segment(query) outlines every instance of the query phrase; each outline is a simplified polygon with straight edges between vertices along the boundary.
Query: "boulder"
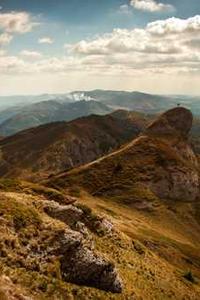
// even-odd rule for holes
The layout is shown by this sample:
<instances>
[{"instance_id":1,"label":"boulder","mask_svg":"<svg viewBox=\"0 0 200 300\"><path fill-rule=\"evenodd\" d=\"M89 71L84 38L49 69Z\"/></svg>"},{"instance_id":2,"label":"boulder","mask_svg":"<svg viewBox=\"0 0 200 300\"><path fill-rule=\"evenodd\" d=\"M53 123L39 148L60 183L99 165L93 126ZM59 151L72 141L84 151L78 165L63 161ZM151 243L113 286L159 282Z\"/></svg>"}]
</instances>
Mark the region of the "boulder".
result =
<instances>
[{"instance_id":1,"label":"boulder","mask_svg":"<svg viewBox=\"0 0 200 300\"><path fill-rule=\"evenodd\" d=\"M115 293L122 293L122 283L120 279L116 269L113 264L95 252L86 245L84 243L84 239L81 233L75 232L65 232L63 236L61 237L60 242L61 266L61 270L63 278L66 281L80 285L84 285L98 288L103 290L108 291Z\"/></svg>"}]
</instances>

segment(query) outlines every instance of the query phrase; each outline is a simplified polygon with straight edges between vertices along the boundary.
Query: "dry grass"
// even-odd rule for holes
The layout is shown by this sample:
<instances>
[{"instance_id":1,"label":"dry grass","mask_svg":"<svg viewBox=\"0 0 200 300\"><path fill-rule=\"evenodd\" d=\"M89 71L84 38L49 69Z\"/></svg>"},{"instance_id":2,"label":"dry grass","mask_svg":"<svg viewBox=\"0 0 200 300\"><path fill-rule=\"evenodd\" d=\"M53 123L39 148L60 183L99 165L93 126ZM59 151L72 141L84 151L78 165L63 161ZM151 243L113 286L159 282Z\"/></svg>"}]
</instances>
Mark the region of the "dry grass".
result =
<instances>
[{"instance_id":1,"label":"dry grass","mask_svg":"<svg viewBox=\"0 0 200 300\"><path fill-rule=\"evenodd\" d=\"M46 264L37 261L37 257L28 264L26 258L26 245L30 244L34 247L47 247L54 233L62 228L62 224L54 221L49 225L50 219L42 213L39 197L22 193L4 192L0 195L1 199L0 212L7 224L6 230L0 221L1 238L0 274L6 274L16 284L27 290L30 294L35 295L36 299L65 299L69 296L76 300L95 299L99 300L114 299L118 300L145 299L151 300L158 299L192 299L200 299L200 286L198 282L200 275L200 260L199 249L200 245L199 232L200 227L193 217L195 210L193 204L183 203L174 204L174 210L171 209L169 202L162 202L157 199L150 200L157 203L152 212L135 208L111 199L94 197L80 190L80 206L88 211L90 216L96 216L96 212L107 216L115 225L116 233L111 236L100 236L94 233L93 235L97 249L116 264L124 284L124 289L122 295L115 295L87 287L81 287L63 282L60 277L58 261L50 261ZM16 228L12 225L15 215L19 216L20 222L23 221L23 227ZM197 282L191 283L184 276L190 269ZM147 193L148 202L152 196Z\"/></svg>"}]
</instances>

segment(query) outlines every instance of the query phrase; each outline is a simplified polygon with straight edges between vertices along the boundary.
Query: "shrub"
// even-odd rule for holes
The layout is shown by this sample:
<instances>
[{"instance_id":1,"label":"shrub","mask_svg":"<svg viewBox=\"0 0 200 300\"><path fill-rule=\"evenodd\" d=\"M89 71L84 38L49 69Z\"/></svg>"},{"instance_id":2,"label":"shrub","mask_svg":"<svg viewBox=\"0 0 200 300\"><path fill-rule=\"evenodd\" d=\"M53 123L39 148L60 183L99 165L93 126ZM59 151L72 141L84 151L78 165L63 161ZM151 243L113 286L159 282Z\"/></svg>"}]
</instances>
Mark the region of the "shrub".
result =
<instances>
[{"instance_id":1,"label":"shrub","mask_svg":"<svg viewBox=\"0 0 200 300\"><path fill-rule=\"evenodd\" d=\"M183 277L187 280L191 282L191 283L195 283L195 279L193 274L192 271L189 271L185 273Z\"/></svg>"}]
</instances>

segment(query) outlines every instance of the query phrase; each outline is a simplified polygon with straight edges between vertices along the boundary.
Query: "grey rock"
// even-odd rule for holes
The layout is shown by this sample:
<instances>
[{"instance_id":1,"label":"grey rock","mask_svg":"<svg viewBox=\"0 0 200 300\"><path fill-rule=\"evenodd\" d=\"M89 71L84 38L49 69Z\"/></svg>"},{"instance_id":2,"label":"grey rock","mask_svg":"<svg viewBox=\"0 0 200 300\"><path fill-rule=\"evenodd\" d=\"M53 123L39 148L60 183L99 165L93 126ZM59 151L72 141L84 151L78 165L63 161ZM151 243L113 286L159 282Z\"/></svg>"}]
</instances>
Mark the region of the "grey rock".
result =
<instances>
[{"instance_id":1,"label":"grey rock","mask_svg":"<svg viewBox=\"0 0 200 300\"><path fill-rule=\"evenodd\" d=\"M83 214L82 210L72 205L68 205L64 206L65 205L60 205L54 202L48 202L48 203L44 208L45 213L46 213L51 217L59 220L65 223L70 227L74 225L74 224L82 219Z\"/></svg>"},{"instance_id":2,"label":"grey rock","mask_svg":"<svg viewBox=\"0 0 200 300\"><path fill-rule=\"evenodd\" d=\"M122 283L119 277L116 269L113 264L108 261L95 252L84 244L84 240L81 234L76 232L76 234L67 232L61 239L60 250L62 255L61 262L61 270L64 280L76 284L89 286L108 291L115 293L122 293Z\"/></svg>"}]
</instances>

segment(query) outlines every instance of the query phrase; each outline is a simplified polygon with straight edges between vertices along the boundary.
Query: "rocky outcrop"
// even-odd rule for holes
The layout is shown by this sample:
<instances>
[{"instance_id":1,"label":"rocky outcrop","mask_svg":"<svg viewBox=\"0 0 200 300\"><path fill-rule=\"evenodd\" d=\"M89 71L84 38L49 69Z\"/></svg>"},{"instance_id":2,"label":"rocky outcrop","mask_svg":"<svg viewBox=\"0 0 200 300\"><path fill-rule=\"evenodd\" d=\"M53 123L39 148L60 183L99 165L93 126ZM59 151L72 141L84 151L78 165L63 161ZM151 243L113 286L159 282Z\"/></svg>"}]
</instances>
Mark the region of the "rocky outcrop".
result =
<instances>
[{"instance_id":1,"label":"rocky outcrop","mask_svg":"<svg viewBox=\"0 0 200 300\"><path fill-rule=\"evenodd\" d=\"M164 137L169 136L177 136L177 135L183 138L187 138L190 130L191 130L193 121L193 116L190 110L187 109L183 107L177 107L170 110L169 110L161 115L147 127L146 132L148 134L153 134L157 136Z\"/></svg>"},{"instance_id":2,"label":"rocky outcrop","mask_svg":"<svg viewBox=\"0 0 200 300\"><path fill-rule=\"evenodd\" d=\"M157 149L165 162L163 166L161 161L157 169L157 181L152 180L148 184L154 192L163 198L193 200L198 196L199 188L198 161L188 141L188 135L190 130L191 130L193 118L192 114L188 109L180 107L172 109L163 114L148 127L145 133L150 142L153 142L156 147L160 140L162 144ZM170 154L174 155L174 160L169 161Z\"/></svg>"},{"instance_id":3,"label":"rocky outcrop","mask_svg":"<svg viewBox=\"0 0 200 300\"><path fill-rule=\"evenodd\" d=\"M112 224L104 218L101 218L95 215L93 217L95 224L90 224L92 210L83 206L85 210L71 205L62 206L55 202L46 201L45 203L44 210L49 216L63 222L74 230L68 230L61 232L56 241L57 244L56 251L54 247L52 251L61 257L60 263L61 265L61 272L64 280L73 283L81 285L85 285L94 287L115 293L120 293L122 290L122 284L114 265L95 252L92 236L88 229L93 229L97 230L97 233L102 232L110 233L113 228Z\"/></svg>"},{"instance_id":4,"label":"rocky outcrop","mask_svg":"<svg viewBox=\"0 0 200 300\"><path fill-rule=\"evenodd\" d=\"M82 234L77 232L71 231L62 233L64 234L60 236L60 242L57 254L61 254L61 270L63 279L69 282L81 285L85 285L94 287L115 293L119 293L122 292L122 284L114 265L95 252L94 251L93 246L89 247L87 242L84 239Z\"/></svg>"},{"instance_id":5,"label":"rocky outcrop","mask_svg":"<svg viewBox=\"0 0 200 300\"><path fill-rule=\"evenodd\" d=\"M76 223L82 220L83 216L83 211L72 205L65 205L67 206L57 204L56 202L52 202L50 203L46 202L47 205L44 207L44 211L50 216L53 218L57 219L65 223L71 227Z\"/></svg>"},{"instance_id":6,"label":"rocky outcrop","mask_svg":"<svg viewBox=\"0 0 200 300\"><path fill-rule=\"evenodd\" d=\"M44 207L44 211L51 217L59 220L63 222L68 225L72 229L80 231L82 228L83 232L84 232L86 228L88 228L93 232L101 236L111 234L113 230L113 224L108 219L103 216L100 216L96 214L88 207L84 205L78 204L77 206L73 205L59 205L57 202L53 201L52 202L46 201L46 205Z\"/></svg>"}]
</instances>

